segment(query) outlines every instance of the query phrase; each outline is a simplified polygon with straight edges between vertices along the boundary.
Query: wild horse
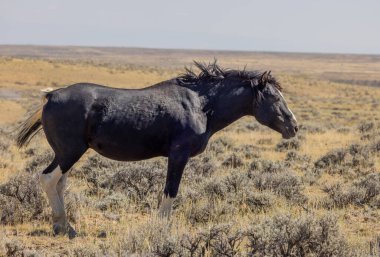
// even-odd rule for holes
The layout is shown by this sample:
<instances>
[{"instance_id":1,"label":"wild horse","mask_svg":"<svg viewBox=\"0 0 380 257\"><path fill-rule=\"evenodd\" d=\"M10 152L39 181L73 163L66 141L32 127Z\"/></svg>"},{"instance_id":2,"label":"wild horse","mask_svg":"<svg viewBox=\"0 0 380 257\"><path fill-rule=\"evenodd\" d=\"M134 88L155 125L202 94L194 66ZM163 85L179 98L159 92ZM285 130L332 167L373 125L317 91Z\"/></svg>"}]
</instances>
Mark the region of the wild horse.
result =
<instances>
[{"instance_id":1,"label":"wild horse","mask_svg":"<svg viewBox=\"0 0 380 257\"><path fill-rule=\"evenodd\" d=\"M47 194L52 210L54 233L68 233L72 238L76 233L66 220L63 195L69 170L90 147L102 155L118 161L137 161L159 156L168 157L167 177L159 213L164 216L170 216L172 204L177 194L183 171L189 158L203 152L211 136L238 119L246 115L254 116L259 122L280 133L287 139L295 136L298 129L296 119L283 98L280 85L268 72L261 73L254 71L221 69L215 62L207 65L195 62L195 66L200 70L197 74L188 68L184 74L177 77L143 89L117 89L89 83L80 83L46 93L44 105L23 124L17 139L18 147L24 146L42 127L47 139L55 154L54 160L40 175L41 184Z\"/></svg>"}]
</instances>

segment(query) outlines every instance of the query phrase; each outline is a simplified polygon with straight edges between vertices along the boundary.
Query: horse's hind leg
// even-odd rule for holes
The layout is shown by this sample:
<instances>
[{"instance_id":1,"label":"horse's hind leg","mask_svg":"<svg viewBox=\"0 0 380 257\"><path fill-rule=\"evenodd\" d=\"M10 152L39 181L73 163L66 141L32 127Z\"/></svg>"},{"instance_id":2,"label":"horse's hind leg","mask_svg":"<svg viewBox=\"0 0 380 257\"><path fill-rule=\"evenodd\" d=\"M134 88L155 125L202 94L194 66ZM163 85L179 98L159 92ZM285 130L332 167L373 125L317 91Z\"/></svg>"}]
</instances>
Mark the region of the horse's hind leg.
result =
<instances>
[{"instance_id":1,"label":"horse's hind leg","mask_svg":"<svg viewBox=\"0 0 380 257\"><path fill-rule=\"evenodd\" d=\"M67 176L69 170L80 158L88 148L87 142L85 140L86 122L85 115L86 111L80 102L70 101L70 104L64 101L67 97L66 93L60 91L50 97L49 101L45 104L42 115L42 124L46 138L55 153L55 158L52 164L45 170L41 176L42 185L48 196L53 213L53 229L55 234L64 233L68 233L69 237L74 237L76 233L69 224L66 217L64 205L64 193Z\"/></svg>"},{"instance_id":2,"label":"horse's hind leg","mask_svg":"<svg viewBox=\"0 0 380 257\"><path fill-rule=\"evenodd\" d=\"M76 232L70 225L67 221L64 204L64 191L66 187L66 183L68 171L79 158L81 157L82 153L79 154L74 157L70 158L67 156L64 158L55 158L51 164L41 173L40 179L42 186L47 195L52 211L53 227L53 231L55 235L59 234L63 234L67 233L71 239L76 236Z\"/></svg>"},{"instance_id":3,"label":"horse's hind leg","mask_svg":"<svg viewBox=\"0 0 380 257\"><path fill-rule=\"evenodd\" d=\"M60 200L64 205L64 193L66 189L67 181L67 179L68 173L64 173L60 179L59 180L56 187L57 188L57 192Z\"/></svg>"},{"instance_id":4,"label":"horse's hind leg","mask_svg":"<svg viewBox=\"0 0 380 257\"><path fill-rule=\"evenodd\" d=\"M49 203L52 209L52 215L54 235L64 231L63 230L66 228L66 216L63 203L61 200L57 190L57 185L63 174L55 158L52 163L44 170L40 176L40 180L43 190L45 191L49 201Z\"/></svg>"},{"instance_id":5,"label":"horse's hind leg","mask_svg":"<svg viewBox=\"0 0 380 257\"><path fill-rule=\"evenodd\" d=\"M68 176L68 172L67 172L63 174L59 180L56 186L57 191L60 202L64 209L65 205L64 198L64 193L66 189L67 178ZM76 232L67 221L67 218L65 214L65 220L64 225L69 236L69 238L71 238L75 237L77 233Z\"/></svg>"}]
</instances>

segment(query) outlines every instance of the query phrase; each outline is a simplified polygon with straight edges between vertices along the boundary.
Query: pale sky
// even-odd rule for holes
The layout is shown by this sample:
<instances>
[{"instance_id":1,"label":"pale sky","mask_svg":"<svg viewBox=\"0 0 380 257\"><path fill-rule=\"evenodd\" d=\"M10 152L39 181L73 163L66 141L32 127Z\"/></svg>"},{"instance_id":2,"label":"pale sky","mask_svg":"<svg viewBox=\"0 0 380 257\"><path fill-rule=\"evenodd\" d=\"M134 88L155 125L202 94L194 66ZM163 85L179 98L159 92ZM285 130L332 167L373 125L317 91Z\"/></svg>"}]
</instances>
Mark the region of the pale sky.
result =
<instances>
[{"instance_id":1,"label":"pale sky","mask_svg":"<svg viewBox=\"0 0 380 257\"><path fill-rule=\"evenodd\" d=\"M312 52L339 53L357 53L380 54L380 0L229 0L149 0L60 0L0 0L0 44L68 45L97 46L114 46L164 48L241 50L260 51Z\"/></svg>"}]
</instances>

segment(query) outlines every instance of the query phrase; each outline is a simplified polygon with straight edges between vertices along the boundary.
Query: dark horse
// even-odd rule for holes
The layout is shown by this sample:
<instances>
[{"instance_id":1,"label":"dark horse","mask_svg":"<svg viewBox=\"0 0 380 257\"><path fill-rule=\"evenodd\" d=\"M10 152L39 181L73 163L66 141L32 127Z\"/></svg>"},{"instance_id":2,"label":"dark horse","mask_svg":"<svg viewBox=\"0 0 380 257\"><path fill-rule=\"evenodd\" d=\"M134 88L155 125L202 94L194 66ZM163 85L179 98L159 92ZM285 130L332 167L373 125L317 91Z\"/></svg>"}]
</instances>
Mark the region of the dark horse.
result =
<instances>
[{"instance_id":1,"label":"dark horse","mask_svg":"<svg viewBox=\"0 0 380 257\"><path fill-rule=\"evenodd\" d=\"M173 201L176 197L184 168L190 157L195 156L203 152L213 134L245 115L253 116L261 123L280 133L287 139L295 136L298 129L295 117L289 109L281 93L280 84L267 72L262 73L243 70L224 70L215 63L206 65L195 62L196 67L201 71L197 74L187 68L185 74L143 89L119 89L86 83L80 83L46 93L44 105L24 123L17 139L18 146L23 146L37 133L42 125L47 139L55 154L54 160L42 173L40 177L42 187L46 192L52 209L54 233L68 233L71 238L76 233L66 220L63 195L68 171L90 147L102 155L115 160L124 161L137 161L159 156L168 157L167 177L160 209L161 215L169 217Z\"/></svg>"}]
</instances>

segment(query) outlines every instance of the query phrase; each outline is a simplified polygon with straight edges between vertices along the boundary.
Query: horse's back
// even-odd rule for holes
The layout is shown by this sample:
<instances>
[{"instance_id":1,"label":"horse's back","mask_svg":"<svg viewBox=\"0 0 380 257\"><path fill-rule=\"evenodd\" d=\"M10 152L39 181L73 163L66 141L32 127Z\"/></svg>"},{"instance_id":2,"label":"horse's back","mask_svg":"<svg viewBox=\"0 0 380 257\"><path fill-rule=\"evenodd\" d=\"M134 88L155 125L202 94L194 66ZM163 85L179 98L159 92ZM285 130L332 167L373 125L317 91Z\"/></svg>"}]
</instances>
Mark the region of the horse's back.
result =
<instances>
[{"instance_id":1,"label":"horse's back","mask_svg":"<svg viewBox=\"0 0 380 257\"><path fill-rule=\"evenodd\" d=\"M89 143L91 147L100 153L108 157L120 160L138 160L145 159L157 156L166 156L169 151L172 140L185 130L190 129L189 119L191 104L183 92L169 85L167 86L147 88L142 90L122 92L113 98L105 97L99 98L94 104L89 114L88 121L88 127Z\"/></svg>"},{"instance_id":2,"label":"horse's back","mask_svg":"<svg viewBox=\"0 0 380 257\"><path fill-rule=\"evenodd\" d=\"M139 160L159 156L166 156L169 150L171 141L182 134L202 134L205 130L205 120L201 112L201 103L197 95L190 91L180 87L176 87L169 83L159 85L139 90L130 90L110 88L93 84L81 83L53 92L48 96L49 100L45 108L50 114L45 114L55 121L47 121L45 126L60 130L54 134L68 135L72 138L80 138L87 146L108 157L119 160Z\"/></svg>"}]
</instances>

